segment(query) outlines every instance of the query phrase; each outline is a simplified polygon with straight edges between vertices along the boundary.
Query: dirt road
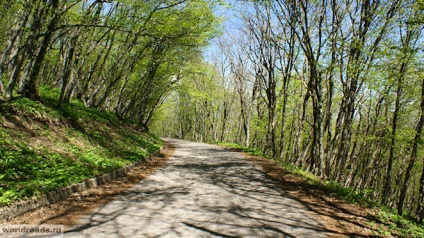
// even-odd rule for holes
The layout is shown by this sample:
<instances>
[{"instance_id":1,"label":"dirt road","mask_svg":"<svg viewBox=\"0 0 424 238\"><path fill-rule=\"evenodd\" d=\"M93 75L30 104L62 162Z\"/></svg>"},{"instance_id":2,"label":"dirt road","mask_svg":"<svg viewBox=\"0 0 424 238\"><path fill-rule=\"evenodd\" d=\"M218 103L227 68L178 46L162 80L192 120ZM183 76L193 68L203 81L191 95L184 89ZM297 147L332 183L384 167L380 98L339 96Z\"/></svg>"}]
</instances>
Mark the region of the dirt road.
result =
<instances>
[{"instance_id":1,"label":"dirt road","mask_svg":"<svg viewBox=\"0 0 424 238\"><path fill-rule=\"evenodd\" d=\"M176 150L166 165L111 202L101 207L91 214L81 220L79 224L66 232L64 237L245 237L325 237L326 230L315 214L299 201L290 198L287 192L274 181L268 178L256 167L239 153L226 150L216 146L171 139L165 139L176 146Z\"/></svg>"}]
</instances>

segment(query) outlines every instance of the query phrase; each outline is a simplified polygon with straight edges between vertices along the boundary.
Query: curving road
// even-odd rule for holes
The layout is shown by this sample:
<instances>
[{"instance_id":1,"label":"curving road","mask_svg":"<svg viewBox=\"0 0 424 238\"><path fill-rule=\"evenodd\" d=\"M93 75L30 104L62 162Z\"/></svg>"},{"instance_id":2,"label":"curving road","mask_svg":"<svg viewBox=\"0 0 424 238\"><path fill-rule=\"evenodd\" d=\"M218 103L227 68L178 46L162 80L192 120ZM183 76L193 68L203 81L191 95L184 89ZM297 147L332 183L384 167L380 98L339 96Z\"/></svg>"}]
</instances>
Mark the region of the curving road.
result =
<instances>
[{"instance_id":1,"label":"curving road","mask_svg":"<svg viewBox=\"0 0 424 238\"><path fill-rule=\"evenodd\" d=\"M229 151L217 146L171 139L164 139L176 146L176 150L166 165L111 202L105 205L90 215L81 220L78 225L65 233L65 237L222 237L326 237L326 231L321 222L317 221L316 216L301 203L290 198L276 182L268 178L257 168L239 153Z\"/></svg>"}]
</instances>

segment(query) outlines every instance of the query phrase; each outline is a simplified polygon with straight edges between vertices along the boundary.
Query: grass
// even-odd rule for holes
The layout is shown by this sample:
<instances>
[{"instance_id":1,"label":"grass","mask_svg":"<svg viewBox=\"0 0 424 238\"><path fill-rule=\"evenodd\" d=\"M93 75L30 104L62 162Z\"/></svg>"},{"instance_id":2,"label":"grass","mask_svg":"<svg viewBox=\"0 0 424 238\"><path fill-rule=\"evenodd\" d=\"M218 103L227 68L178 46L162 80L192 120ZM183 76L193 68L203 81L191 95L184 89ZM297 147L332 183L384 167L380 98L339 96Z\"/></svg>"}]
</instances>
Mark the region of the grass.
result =
<instances>
[{"instance_id":1,"label":"grass","mask_svg":"<svg viewBox=\"0 0 424 238\"><path fill-rule=\"evenodd\" d=\"M219 142L216 144L232 148L240 151L243 152L256 156L267 158L269 158L269 156L268 156L262 152L253 148L248 147L240 145L235 143Z\"/></svg>"},{"instance_id":2,"label":"grass","mask_svg":"<svg viewBox=\"0 0 424 238\"><path fill-rule=\"evenodd\" d=\"M54 107L60 91L42 86L40 89L41 103L24 98L18 98L11 102L0 102L0 206L7 206L15 201L38 196L46 192L53 191L65 186L83 181L101 174L110 172L131 163L142 160L148 155L160 149L162 145L162 141L150 133L142 132L133 124L119 120L113 113L92 109L87 109L81 102L73 101L59 109Z\"/></svg>"},{"instance_id":3,"label":"grass","mask_svg":"<svg viewBox=\"0 0 424 238\"><path fill-rule=\"evenodd\" d=\"M394 211L382 206L379 204L367 199L367 194L373 191L358 191L348 187L345 187L334 181L324 181L310 172L302 170L302 169L289 164L281 164L289 173L303 177L309 184L317 186L331 196L339 199L343 201L374 208L379 208L379 212L376 218L379 220L379 232L375 235L378 237L387 236L419 238L424 237L424 226L412 221L412 219L406 216L400 216ZM221 143L216 143L225 146L256 156L270 159L271 157L258 150L233 143ZM370 224L374 226L377 224Z\"/></svg>"}]
</instances>

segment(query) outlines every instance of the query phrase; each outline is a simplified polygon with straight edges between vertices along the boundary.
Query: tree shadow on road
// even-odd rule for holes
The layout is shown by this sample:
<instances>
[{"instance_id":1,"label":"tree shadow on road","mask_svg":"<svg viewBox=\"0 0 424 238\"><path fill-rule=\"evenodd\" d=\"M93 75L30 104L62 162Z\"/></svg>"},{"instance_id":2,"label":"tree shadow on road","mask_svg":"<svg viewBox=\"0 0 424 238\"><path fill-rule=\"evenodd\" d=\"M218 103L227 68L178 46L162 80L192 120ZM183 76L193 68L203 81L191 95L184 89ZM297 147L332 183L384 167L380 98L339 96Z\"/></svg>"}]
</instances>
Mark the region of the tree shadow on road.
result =
<instances>
[{"instance_id":1,"label":"tree shadow on road","mask_svg":"<svg viewBox=\"0 0 424 238\"><path fill-rule=\"evenodd\" d=\"M267 177L277 183L281 188L287 192L289 197L298 201L305 205L307 208L326 220L324 223L327 229L331 230L331 236L354 237L379 237L378 226L373 224L378 224L379 220L374 215L375 211L357 204L353 204L341 201L329 195L325 189L319 186L308 183L305 178L291 173L275 161L245 154L247 158L260 168Z\"/></svg>"},{"instance_id":2,"label":"tree shadow on road","mask_svg":"<svg viewBox=\"0 0 424 238\"><path fill-rule=\"evenodd\" d=\"M171 163L146 180L124 193L111 203L105 205L84 219L80 224L67 232L67 236L87 237L91 234L102 235L109 234L108 237L159 237L163 236L182 237L188 234L198 237L301 237L354 236L358 235L342 228L338 230L327 229L323 221L315 220L320 215L328 217L317 208L320 204L310 204L292 195L290 190L279 181L270 177L256 166L235 152L212 147L196 148L195 153L187 154L191 148L180 148L181 154L174 155ZM214 159L205 159L212 156Z\"/></svg>"}]
</instances>

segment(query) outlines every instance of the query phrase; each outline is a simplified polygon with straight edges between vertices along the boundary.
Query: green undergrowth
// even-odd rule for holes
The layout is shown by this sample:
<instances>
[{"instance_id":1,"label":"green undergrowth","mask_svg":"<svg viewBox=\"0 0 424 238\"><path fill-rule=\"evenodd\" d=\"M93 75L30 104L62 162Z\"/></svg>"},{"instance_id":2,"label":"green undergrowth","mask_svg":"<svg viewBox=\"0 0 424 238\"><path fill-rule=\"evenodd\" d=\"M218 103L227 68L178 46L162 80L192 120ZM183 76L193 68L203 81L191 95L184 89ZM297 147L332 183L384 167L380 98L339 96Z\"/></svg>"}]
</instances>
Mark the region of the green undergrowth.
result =
<instances>
[{"instance_id":1,"label":"green undergrowth","mask_svg":"<svg viewBox=\"0 0 424 238\"><path fill-rule=\"evenodd\" d=\"M0 102L0 206L6 206L17 200L32 198L46 192L53 191L68 185L84 181L86 179L110 172L133 162L142 161L145 157L161 148L163 142L158 138L135 125L118 119L115 114L85 107L82 102L74 101L58 109L55 104L59 95L59 90L44 87L40 89L41 103L24 98L18 98L10 102Z\"/></svg>"},{"instance_id":2,"label":"green undergrowth","mask_svg":"<svg viewBox=\"0 0 424 238\"><path fill-rule=\"evenodd\" d=\"M248 147L240 145L235 143L219 142L216 144L232 148L242 152L244 152L252 155L261 157L268 158L268 156L262 152L253 148Z\"/></svg>"},{"instance_id":3,"label":"green undergrowth","mask_svg":"<svg viewBox=\"0 0 424 238\"><path fill-rule=\"evenodd\" d=\"M402 216L398 215L395 211L388 209L384 207L380 207L377 217L381 224L372 223L371 225L378 227L378 233L375 235L383 236L381 235L400 237L408 237L420 238L424 237L424 226L416 223L411 219L413 218L408 218L406 215Z\"/></svg>"},{"instance_id":4,"label":"green undergrowth","mask_svg":"<svg viewBox=\"0 0 424 238\"><path fill-rule=\"evenodd\" d=\"M401 216L396 213L396 211L390 210L370 200L367 195L373 191L366 190L362 191L358 191L348 187L345 187L334 181L325 181L311 173L295 166L277 161L279 163L286 169L288 173L303 177L308 184L313 185L324 191L329 195L337 198L343 201L355 204L359 204L371 208L378 208L379 212L375 218L379 223L372 222L370 225L377 228L376 236L379 237L389 236L402 237L424 237L424 228L423 226L412 221L412 219L406 216ZM219 142L218 144L244 152L256 156L271 159L271 156L267 155L260 151L252 148L232 143L223 143Z\"/></svg>"}]
</instances>

